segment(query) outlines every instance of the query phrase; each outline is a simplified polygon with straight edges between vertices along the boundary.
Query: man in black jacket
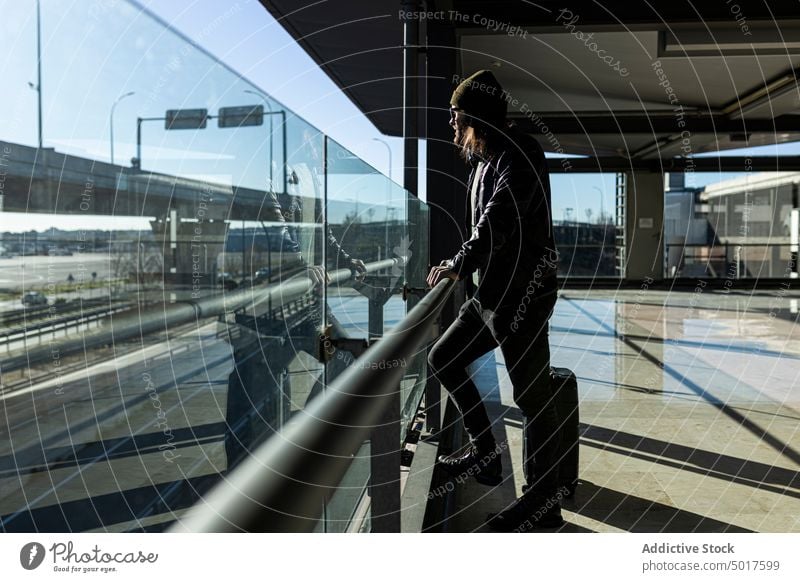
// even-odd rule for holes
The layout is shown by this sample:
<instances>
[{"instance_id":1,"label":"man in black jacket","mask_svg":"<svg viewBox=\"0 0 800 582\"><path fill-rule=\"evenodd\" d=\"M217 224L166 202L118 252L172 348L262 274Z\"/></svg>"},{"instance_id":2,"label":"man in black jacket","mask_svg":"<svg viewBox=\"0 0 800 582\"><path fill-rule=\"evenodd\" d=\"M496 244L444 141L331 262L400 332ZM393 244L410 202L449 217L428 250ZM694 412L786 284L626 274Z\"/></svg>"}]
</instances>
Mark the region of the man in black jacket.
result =
<instances>
[{"instance_id":1,"label":"man in black jacket","mask_svg":"<svg viewBox=\"0 0 800 582\"><path fill-rule=\"evenodd\" d=\"M429 362L432 372L441 380L460 410L471 443L467 450L438 458L440 463L450 475L474 475L479 482L494 486L502 481L500 451L493 436L486 408L466 369L473 360L500 346L513 387L514 401L530 423L525 445L527 483L524 495L499 514L491 515L487 523L493 530L510 531L524 527L557 527L563 523L556 493L558 479L556 457L559 440L559 418L552 400L548 324L556 299L557 254L553 238L549 178L543 150L534 139L505 124L506 106L503 91L491 71L479 71L459 84L451 100L451 125L455 132L454 141L472 168L468 184L471 235L453 259L431 270L427 282L434 287L442 278L465 279L471 296L460 309L458 318L445 332L430 353Z\"/></svg>"}]
</instances>

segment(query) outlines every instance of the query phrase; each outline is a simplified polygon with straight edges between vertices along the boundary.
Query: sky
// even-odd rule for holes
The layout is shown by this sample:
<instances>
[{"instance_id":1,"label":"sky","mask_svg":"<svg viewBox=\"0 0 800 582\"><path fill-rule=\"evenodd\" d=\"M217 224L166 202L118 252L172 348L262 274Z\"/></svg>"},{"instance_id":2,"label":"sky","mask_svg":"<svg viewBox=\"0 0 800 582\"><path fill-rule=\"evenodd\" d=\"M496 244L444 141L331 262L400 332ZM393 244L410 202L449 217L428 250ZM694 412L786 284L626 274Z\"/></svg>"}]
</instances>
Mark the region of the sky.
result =
<instances>
[{"instance_id":1,"label":"sky","mask_svg":"<svg viewBox=\"0 0 800 582\"><path fill-rule=\"evenodd\" d=\"M141 0L141 4L171 26L184 34L266 92L295 111L300 116L382 172L388 174L388 153L385 146L375 142L374 137L386 141L392 149L393 165L392 176L397 182L402 175L402 140L383 136L365 117L257 0L237 0L225 4L227 8L221 13L219 0ZM210 24L211 15L216 15Z\"/></svg>"},{"instance_id":2,"label":"sky","mask_svg":"<svg viewBox=\"0 0 800 582\"><path fill-rule=\"evenodd\" d=\"M129 91L135 93L117 102L114 117L115 162L126 164L136 153L136 117L159 117L172 108L206 108L212 115L222 107L266 103L266 109L282 110L285 106L308 123L297 120L289 123L289 152L301 152L303 137L319 129L379 171L389 175L387 148L375 139L383 140L392 150L391 176L399 182L402 176L402 141L381 135L257 0L238 0L222 3L216 0L143 0L139 2L158 18L228 66L223 67L126 1L42 0L42 65L43 134L45 147L93 159L110 161L110 111L115 100ZM142 168L262 188L269 178L272 159L273 177L281 164L280 139L270 140L267 127L220 129L213 120L203 131L164 131L162 120L142 123ZM36 145L36 90L36 68L34 0L0 0L0 38L5 54L0 66L4 90L0 92L0 140ZM570 175L553 175L553 219L583 220L614 211L614 174ZM0 230L58 227L78 228L77 218L5 215ZM340 199L368 199L371 191L378 203L383 188L364 188L364 176L359 176L356 184L340 176L334 187ZM120 218L105 221L113 228L146 227L146 221ZM697 175L697 185L733 176Z\"/></svg>"}]
</instances>

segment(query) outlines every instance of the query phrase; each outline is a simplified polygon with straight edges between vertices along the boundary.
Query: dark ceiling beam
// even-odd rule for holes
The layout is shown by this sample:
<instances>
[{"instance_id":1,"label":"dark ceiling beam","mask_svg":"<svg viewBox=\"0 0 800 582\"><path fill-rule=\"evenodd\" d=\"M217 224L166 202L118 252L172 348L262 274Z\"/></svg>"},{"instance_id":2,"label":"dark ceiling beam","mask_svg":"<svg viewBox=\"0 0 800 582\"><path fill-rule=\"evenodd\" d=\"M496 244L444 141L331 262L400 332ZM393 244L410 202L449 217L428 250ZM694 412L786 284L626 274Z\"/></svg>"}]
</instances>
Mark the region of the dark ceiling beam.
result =
<instances>
[{"instance_id":1,"label":"dark ceiling beam","mask_svg":"<svg viewBox=\"0 0 800 582\"><path fill-rule=\"evenodd\" d=\"M478 14L489 19L515 26L521 26L533 31L564 30L564 9L571 13L571 18L578 17L575 26L585 30L590 27L596 30L618 30L622 31L664 29L678 25L687 25L699 28L717 25L737 25L736 16L731 10L731 3L721 2L699 2L695 0L671 0L667 2L617 2L586 0L579 1L539 0L535 2L523 2L519 0L458 0L451 3L460 14ZM791 21L798 22L800 15L795 2L773 2L738 0L739 15L744 15L748 24L785 26ZM460 30L476 29L486 31L486 27L463 17L457 24Z\"/></svg>"},{"instance_id":2,"label":"dark ceiling beam","mask_svg":"<svg viewBox=\"0 0 800 582\"><path fill-rule=\"evenodd\" d=\"M774 171L800 171L800 156L756 156L748 158L736 156L713 156L709 157L677 158L647 160L618 157L582 158L547 158L550 173L610 173L629 171L666 172L673 171L715 172Z\"/></svg>"},{"instance_id":3,"label":"dark ceiling beam","mask_svg":"<svg viewBox=\"0 0 800 582\"><path fill-rule=\"evenodd\" d=\"M366 116L385 134L397 136L402 134L402 20L399 16L400 0L350 0L336 3L313 0L259 0L265 7ZM427 10L443 11L446 17L433 20L439 28L451 28L454 34L453 49L457 51L458 35L474 33L507 35L507 28L499 26L495 30L471 19L472 14L495 21L498 25L521 26L533 31L569 33L560 10L567 9L577 18L575 29L634 31L639 30L665 30L669 28L698 29L739 26L728 2L698 2L694 0L671 0L667 2L616 2L589 0L539 0L532 2L517 0L428 0ZM800 24L800 13L795 3L736 0L748 24L779 34L781 28ZM727 133L744 132L744 128L729 127L718 130ZM673 128L657 128L657 132L674 132ZM635 119L632 131L643 130ZM454 18L449 11L457 11L459 17ZM772 131L755 128L746 131ZM620 130L612 126L610 134Z\"/></svg>"},{"instance_id":4,"label":"dark ceiling beam","mask_svg":"<svg viewBox=\"0 0 800 582\"><path fill-rule=\"evenodd\" d=\"M732 134L784 132L800 132L800 115L785 115L774 119L734 120L722 115L691 116L685 112L683 119L685 126L679 128L678 119L674 113L660 114L651 115L620 115L558 116L548 117L546 113L536 119L536 123L527 117L511 117L521 130L532 133L540 133L545 126L555 134L640 134L682 133L685 129L692 133Z\"/></svg>"},{"instance_id":5,"label":"dark ceiling beam","mask_svg":"<svg viewBox=\"0 0 800 582\"><path fill-rule=\"evenodd\" d=\"M403 22L398 16L401 0L349 0L342 2L311 0L259 0L265 8L368 119L386 135L402 136L403 102Z\"/></svg>"}]
</instances>

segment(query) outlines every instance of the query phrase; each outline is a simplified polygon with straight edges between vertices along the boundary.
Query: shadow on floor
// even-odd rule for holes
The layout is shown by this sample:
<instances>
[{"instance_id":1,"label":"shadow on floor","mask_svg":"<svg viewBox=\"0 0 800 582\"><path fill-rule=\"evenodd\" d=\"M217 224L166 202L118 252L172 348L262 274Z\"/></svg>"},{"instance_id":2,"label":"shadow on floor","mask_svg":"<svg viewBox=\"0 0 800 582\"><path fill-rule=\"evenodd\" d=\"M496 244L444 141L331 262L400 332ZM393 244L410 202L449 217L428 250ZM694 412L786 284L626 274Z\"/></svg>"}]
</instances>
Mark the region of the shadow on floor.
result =
<instances>
[{"instance_id":1,"label":"shadow on floor","mask_svg":"<svg viewBox=\"0 0 800 582\"><path fill-rule=\"evenodd\" d=\"M752 533L750 530L706 517L702 515L611 489L598 486L590 482L581 481L574 498L563 503L564 510L575 513L626 531L644 533Z\"/></svg>"},{"instance_id":2,"label":"shadow on floor","mask_svg":"<svg viewBox=\"0 0 800 582\"><path fill-rule=\"evenodd\" d=\"M725 401L716 396L697 383L691 380L674 365L668 364L647 350L647 341L640 345L630 339L630 337L619 334L618 331L579 305L573 300L567 299L567 302L594 322L607 333L615 337L633 350L640 356L662 370L667 375L702 398L709 404L716 408L736 424L749 431L758 439L795 463L800 464L800 453L788 444L731 406Z\"/></svg>"},{"instance_id":3,"label":"shadow on floor","mask_svg":"<svg viewBox=\"0 0 800 582\"><path fill-rule=\"evenodd\" d=\"M800 499L800 491L792 491L783 488L800 489L800 472L780 467L651 438L597 426L581 424L581 444L603 450L691 472Z\"/></svg>"}]
</instances>

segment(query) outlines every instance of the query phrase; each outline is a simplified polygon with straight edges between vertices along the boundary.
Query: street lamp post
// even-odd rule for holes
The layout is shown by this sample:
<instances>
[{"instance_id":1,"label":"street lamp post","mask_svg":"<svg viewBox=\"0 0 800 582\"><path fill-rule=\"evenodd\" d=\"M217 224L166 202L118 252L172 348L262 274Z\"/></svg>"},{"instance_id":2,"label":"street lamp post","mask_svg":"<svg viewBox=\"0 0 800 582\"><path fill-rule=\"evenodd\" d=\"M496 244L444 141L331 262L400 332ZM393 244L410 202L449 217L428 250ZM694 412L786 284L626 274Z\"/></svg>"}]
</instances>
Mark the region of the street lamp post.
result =
<instances>
[{"instance_id":1,"label":"street lamp post","mask_svg":"<svg viewBox=\"0 0 800 582\"><path fill-rule=\"evenodd\" d=\"M604 224L604 212L603 191L598 187L593 185L593 189L597 190L599 192L600 196L600 220L601 224Z\"/></svg>"},{"instance_id":2,"label":"street lamp post","mask_svg":"<svg viewBox=\"0 0 800 582\"><path fill-rule=\"evenodd\" d=\"M384 140L379 138L374 137L373 140L381 143L387 148L388 156L388 176L391 181L392 178L392 152L391 148L388 143Z\"/></svg>"},{"instance_id":3,"label":"street lamp post","mask_svg":"<svg viewBox=\"0 0 800 582\"><path fill-rule=\"evenodd\" d=\"M268 98L263 94L257 91L246 89L242 92L258 96L266 106L269 112L270 124L270 181L270 186L274 192L273 175L274 154L273 147L273 125L272 116L277 114L282 116L282 135L283 165L283 182L282 189L283 193L287 193L287 153L286 115L285 111L274 112Z\"/></svg>"},{"instance_id":4,"label":"street lamp post","mask_svg":"<svg viewBox=\"0 0 800 582\"><path fill-rule=\"evenodd\" d=\"M389 206L391 198L391 187L390 183L392 179L392 151L390 145L384 140L373 136L373 140L381 143L386 147L388 154L388 173L389 183L387 183L387 192L386 203L387 207L386 212L385 237L385 257L388 258L389 254L388 248L389 244L388 237L389 239Z\"/></svg>"},{"instance_id":5,"label":"street lamp post","mask_svg":"<svg viewBox=\"0 0 800 582\"><path fill-rule=\"evenodd\" d=\"M270 152L269 173L269 177L270 189L274 192L273 173L274 154L273 143L273 110L271 105L268 100L261 94L252 90L246 89L242 92L257 96L264 104L267 108L270 114L269 117L269 148Z\"/></svg>"},{"instance_id":6,"label":"street lamp post","mask_svg":"<svg viewBox=\"0 0 800 582\"><path fill-rule=\"evenodd\" d=\"M28 83L31 88L37 91L38 126L38 148L41 150L43 146L42 98L42 82L41 65L42 61L41 52L41 31L40 0L36 1L36 31L37 53L37 84Z\"/></svg>"},{"instance_id":7,"label":"street lamp post","mask_svg":"<svg viewBox=\"0 0 800 582\"><path fill-rule=\"evenodd\" d=\"M275 191L273 175L273 171L275 163L274 156L274 139L273 118L274 112L271 104L268 98L260 92L248 89L246 89L242 92L257 96L267 108L269 112L269 146L270 150L269 173L269 181L271 191ZM261 225L266 237L268 260L268 271L267 282L271 284L272 278L272 251L270 237L270 231L262 220ZM286 125L285 112L280 112L283 119L282 128L284 159L286 156ZM287 179L286 160L284 160L284 165L283 192L286 193L287 189ZM271 313L271 295L269 309Z\"/></svg>"},{"instance_id":8,"label":"street lamp post","mask_svg":"<svg viewBox=\"0 0 800 582\"><path fill-rule=\"evenodd\" d=\"M135 92L129 92L119 96L112 105L110 112L110 117L109 121L110 129L110 159L112 166L114 163L114 131L113 118L115 109L118 103L122 100L126 98L135 94Z\"/></svg>"}]
</instances>

